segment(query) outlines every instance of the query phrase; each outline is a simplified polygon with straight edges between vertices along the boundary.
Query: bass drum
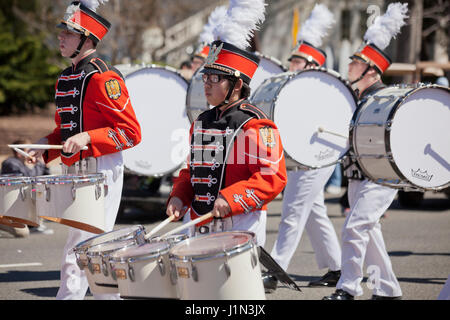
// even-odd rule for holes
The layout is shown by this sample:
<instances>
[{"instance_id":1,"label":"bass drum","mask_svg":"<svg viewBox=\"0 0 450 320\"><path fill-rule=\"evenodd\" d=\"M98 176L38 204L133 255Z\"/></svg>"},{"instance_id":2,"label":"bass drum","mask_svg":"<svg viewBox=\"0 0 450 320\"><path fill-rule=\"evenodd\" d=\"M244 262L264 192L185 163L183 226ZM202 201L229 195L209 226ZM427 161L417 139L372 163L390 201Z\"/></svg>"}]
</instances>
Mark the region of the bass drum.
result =
<instances>
[{"instance_id":1,"label":"bass drum","mask_svg":"<svg viewBox=\"0 0 450 320\"><path fill-rule=\"evenodd\" d=\"M189 148L189 133L190 123L186 113L185 104L188 82L173 68L151 65L131 72L125 76L125 82L128 89L132 105L141 126L142 140L140 144L123 152L124 164L129 171L139 175L159 177L172 173L180 167L188 156Z\"/></svg>"},{"instance_id":2,"label":"bass drum","mask_svg":"<svg viewBox=\"0 0 450 320\"><path fill-rule=\"evenodd\" d=\"M450 185L450 141L449 137L450 119L450 89L446 87L419 84L415 86L391 86L377 91L361 102L360 107L353 117L350 133L352 155L363 174L369 179L377 183L400 189L413 189L437 191L442 190Z\"/></svg>"},{"instance_id":3,"label":"bass drum","mask_svg":"<svg viewBox=\"0 0 450 320\"><path fill-rule=\"evenodd\" d=\"M201 72L204 68L199 68L192 77L187 91L186 100L186 112L191 123L203 112L210 109L211 107L208 103L204 94L204 90ZM260 58L260 62L250 83L251 92L255 91L264 80L285 71L285 70L281 63L274 58L268 57L256 52L256 53Z\"/></svg>"},{"instance_id":4,"label":"bass drum","mask_svg":"<svg viewBox=\"0 0 450 320\"><path fill-rule=\"evenodd\" d=\"M250 101L259 108L277 125L283 144L287 168L292 169L298 167L305 169L316 169L333 165L340 161L348 151L349 147L348 131L350 122L357 105L357 99L349 84L335 71L322 68L305 70L297 72L288 72L266 79L253 94Z\"/></svg>"}]
</instances>

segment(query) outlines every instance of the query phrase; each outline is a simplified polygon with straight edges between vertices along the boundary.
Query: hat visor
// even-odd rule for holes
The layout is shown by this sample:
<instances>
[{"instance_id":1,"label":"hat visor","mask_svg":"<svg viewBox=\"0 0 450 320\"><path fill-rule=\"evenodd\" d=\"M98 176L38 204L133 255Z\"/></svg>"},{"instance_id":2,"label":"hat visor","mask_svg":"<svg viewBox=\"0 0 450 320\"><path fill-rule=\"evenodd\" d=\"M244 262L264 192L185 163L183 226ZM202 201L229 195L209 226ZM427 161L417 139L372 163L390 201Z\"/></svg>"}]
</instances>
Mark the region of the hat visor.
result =
<instances>
[{"instance_id":1,"label":"hat visor","mask_svg":"<svg viewBox=\"0 0 450 320\"><path fill-rule=\"evenodd\" d=\"M211 74L228 75L228 76L231 74L214 68L203 68L203 69L198 72L200 73L207 74Z\"/></svg>"},{"instance_id":2,"label":"hat visor","mask_svg":"<svg viewBox=\"0 0 450 320\"><path fill-rule=\"evenodd\" d=\"M57 25L56 24L56 28L67 30L75 33L82 34L82 32L81 31L76 29L72 27L71 27L65 23L62 22Z\"/></svg>"}]
</instances>

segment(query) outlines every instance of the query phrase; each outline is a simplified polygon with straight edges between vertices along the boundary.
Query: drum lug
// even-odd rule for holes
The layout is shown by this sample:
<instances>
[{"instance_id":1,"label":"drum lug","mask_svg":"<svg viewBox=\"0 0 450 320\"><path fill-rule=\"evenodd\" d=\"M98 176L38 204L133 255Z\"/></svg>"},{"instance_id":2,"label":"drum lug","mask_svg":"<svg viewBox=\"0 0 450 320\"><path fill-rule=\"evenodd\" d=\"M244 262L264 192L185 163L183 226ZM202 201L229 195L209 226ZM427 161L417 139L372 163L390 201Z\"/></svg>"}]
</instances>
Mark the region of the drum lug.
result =
<instances>
[{"instance_id":1,"label":"drum lug","mask_svg":"<svg viewBox=\"0 0 450 320\"><path fill-rule=\"evenodd\" d=\"M98 200L100 198L101 194L101 188L99 184L96 184L95 189L95 199Z\"/></svg>"},{"instance_id":2,"label":"drum lug","mask_svg":"<svg viewBox=\"0 0 450 320\"><path fill-rule=\"evenodd\" d=\"M74 184L73 183L71 190L72 198L74 202L76 198L76 189Z\"/></svg>"},{"instance_id":3,"label":"drum lug","mask_svg":"<svg viewBox=\"0 0 450 320\"><path fill-rule=\"evenodd\" d=\"M177 276L176 267L172 260L169 264L170 268L170 280L172 285L176 285L177 281Z\"/></svg>"},{"instance_id":4,"label":"drum lug","mask_svg":"<svg viewBox=\"0 0 450 320\"><path fill-rule=\"evenodd\" d=\"M50 201L50 197L51 197L50 193L50 189L47 184L45 185L46 201L48 202Z\"/></svg>"},{"instance_id":5,"label":"drum lug","mask_svg":"<svg viewBox=\"0 0 450 320\"><path fill-rule=\"evenodd\" d=\"M224 269L226 273L228 279L231 275L231 268L229 266L228 261L229 257L229 253L225 251L224 251L226 259L226 261L224 263Z\"/></svg>"},{"instance_id":6,"label":"drum lug","mask_svg":"<svg viewBox=\"0 0 450 320\"><path fill-rule=\"evenodd\" d=\"M195 282L198 282L198 271L196 267L193 263L191 259L191 269L192 277Z\"/></svg>"},{"instance_id":7,"label":"drum lug","mask_svg":"<svg viewBox=\"0 0 450 320\"><path fill-rule=\"evenodd\" d=\"M94 275L94 270L93 265L90 258L88 256L88 262L87 267L88 265L88 269L92 275L93 273Z\"/></svg>"},{"instance_id":8,"label":"drum lug","mask_svg":"<svg viewBox=\"0 0 450 320\"><path fill-rule=\"evenodd\" d=\"M108 193L108 186L106 183L104 186L104 197L106 197Z\"/></svg>"},{"instance_id":9,"label":"drum lug","mask_svg":"<svg viewBox=\"0 0 450 320\"><path fill-rule=\"evenodd\" d=\"M111 276L114 281L117 281L117 275L114 268L111 267Z\"/></svg>"},{"instance_id":10,"label":"drum lug","mask_svg":"<svg viewBox=\"0 0 450 320\"><path fill-rule=\"evenodd\" d=\"M130 263L128 265L128 273L129 277L132 282L135 282L135 274L134 269Z\"/></svg>"},{"instance_id":11,"label":"drum lug","mask_svg":"<svg viewBox=\"0 0 450 320\"><path fill-rule=\"evenodd\" d=\"M104 260L102 257L102 261L101 268L103 273L105 277L107 277L109 273L108 270L107 264L105 260L104 262Z\"/></svg>"},{"instance_id":12,"label":"drum lug","mask_svg":"<svg viewBox=\"0 0 450 320\"><path fill-rule=\"evenodd\" d=\"M24 189L24 188L22 185L20 188L19 194L20 193L21 200L24 201L25 201L26 195Z\"/></svg>"},{"instance_id":13,"label":"drum lug","mask_svg":"<svg viewBox=\"0 0 450 320\"><path fill-rule=\"evenodd\" d=\"M255 268L257 266L258 258L254 251L255 250L252 250L251 257L252 268Z\"/></svg>"},{"instance_id":14,"label":"drum lug","mask_svg":"<svg viewBox=\"0 0 450 320\"><path fill-rule=\"evenodd\" d=\"M158 263L159 270L162 276L164 276L166 274L166 270L164 262L161 256L160 258L159 256Z\"/></svg>"}]
</instances>

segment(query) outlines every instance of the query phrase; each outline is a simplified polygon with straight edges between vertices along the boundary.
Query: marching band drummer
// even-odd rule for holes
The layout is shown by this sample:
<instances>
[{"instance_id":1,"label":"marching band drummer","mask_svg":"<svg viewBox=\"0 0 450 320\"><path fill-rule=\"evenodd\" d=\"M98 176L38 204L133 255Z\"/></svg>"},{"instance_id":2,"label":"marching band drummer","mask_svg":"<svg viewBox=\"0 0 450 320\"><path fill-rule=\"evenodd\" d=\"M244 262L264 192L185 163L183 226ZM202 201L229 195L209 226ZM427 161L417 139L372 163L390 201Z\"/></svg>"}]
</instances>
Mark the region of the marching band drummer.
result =
<instances>
[{"instance_id":1,"label":"marching band drummer","mask_svg":"<svg viewBox=\"0 0 450 320\"><path fill-rule=\"evenodd\" d=\"M316 259L319 269L327 268L328 272L318 280L310 282L308 286L323 287L334 287L339 279L341 263L341 249L336 232L328 216L324 200L324 187L334 170L335 166L312 170L306 170L299 168L295 170L288 170L288 181L284 194L281 221L279 225L278 235L271 253L275 261L286 271L300 241L305 227L315 253ZM324 4L316 4L309 17L300 31L299 37L300 41L289 59L290 63L289 71L295 71L307 69L313 66L320 67L325 64L326 54L318 48L322 43L322 39L334 23L333 15ZM265 274L263 278L265 288L267 293L273 292L277 287L277 280L273 275Z\"/></svg>"},{"instance_id":2,"label":"marching band drummer","mask_svg":"<svg viewBox=\"0 0 450 320\"><path fill-rule=\"evenodd\" d=\"M393 270L384 242L379 221L396 196L398 190L377 184L363 177L354 163L349 166L345 166L345 175L349 178L348 195L350 210L347 216L342 229L342 265L341 276L336 287L337 289L332 295L322 298L326 300L353 300L355 296L359 296L363 294L361 283L364 274L363 269L365 263L368 268L368 272L372 273L370 281L373 287L372 300L387 300L400 299L403 294ZM380 89L385 87L381 80L381 74L392 64L389 58L383 50L388 46L390 41L400 30L405 23L407 4L393 3L388 6L387 11L384 15L375 19L374 24L369 27L364 37L366 44L352 56L349 66L348 78L354 86L360 101Z\"/></svg>"},{"instance_id":3,"label":"marching band drummer","mask_svg":"<svg viewBox=\"0 0 450 320\"><path fill-rule=\"evenodd\" d=\"M60 156L63 164L63 173L78 173L77 168L87 165L87 173L101 172L105 174L108 191L105 201L105 232L112 231L120 204L123 181L123 161L121 151L137 145L141 139L141 130L130 101L128 92L121 74L96 56L96 46L110 28L110 23L95 12L99 1L75 1L70 4L62 21L57 27L62 29L58 36L62 56L71 59L72 65L63 71L57 81L55 98L56 106L55 121L56 127L52 133L36 142L40 144L63 144L63 150L48 150L43 155L46 163ZM88 286L87 278L77 265L75 254L68 252L80 242L93 236L95 234L70 227L68 238L65 245L61 269L61 280L56 299L84 299ZM93 295L98 299L118 299L117 295ZM35 150L29 153L37 158L43 151ZM84 146L88 146L88 150L80 151Z\"/></svg>"},{"instance_id":4,"label":"marching band drummer","mask_svg":"<svg viewBox=\"0 0 450 320\"><path fill-rule=\"evenodd\" d=\"M283 149L277 127L261 111L246 100L250 93L249 83L258 66L259 57L245 50L248 45L248 32L254 29L258 21L264 20L264 1L256 0L246 2L232 1L225 20L216 28L218 40L212 42L203 70L204 91L209 104L215 107L202 113L190 127L190 155L186 168L182 169L168 199L167 216L175 215L177 220L184 216L184 223L212 211L214 218L207 220L195 226L196 234L213 231L225 231L238 230L255 232L257 245L263 246L265 242L267 206L283 189L286 183L286 173ZM253 25L246 26L239 24L240 18L245 18L248 12L258 17ZM189 207L187 215L183 207Z\"/></svg>"}]
</instances>

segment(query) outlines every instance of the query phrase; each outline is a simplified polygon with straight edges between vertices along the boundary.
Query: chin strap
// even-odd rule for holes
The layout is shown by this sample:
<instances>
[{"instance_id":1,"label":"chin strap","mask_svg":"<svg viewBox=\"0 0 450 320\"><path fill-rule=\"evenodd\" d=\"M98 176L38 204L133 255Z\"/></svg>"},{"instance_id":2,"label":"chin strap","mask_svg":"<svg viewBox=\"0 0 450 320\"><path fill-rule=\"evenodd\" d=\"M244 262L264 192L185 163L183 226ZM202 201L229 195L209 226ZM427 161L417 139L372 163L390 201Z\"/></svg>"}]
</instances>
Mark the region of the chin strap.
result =
<instances>
[{"instance_id":1,"label":"chin strap","mask_svg":"<svg viewBox=\"0 0 450 320\"><path fill-rule=\"evenodd\" d=\"M362 80L362 78L366 75L369 70L371 66L368 63L366 68L358 78L350 83L352 86L361 80Z\"/></svg>"},{"instance_id":2,"label":"chin strap","mask_svg":"<svg viewBox=\"0 0 450 320\"><path fill-rule=\"evenodd\" d=\"M72 59L76 57L80 52L83 45L87 39L88 38L84 35L81 35L81 38L79 44L77 48L74 52L70 57Z\"/></svg>"},{"instance_id":3,"label":"chin strap","mask_svg":"<svg viewBox=\"0 0 450 320\"><path fill-rule=\"evenodd\" d=\"M229 100L232 94L234 87L238 80L238 78L232 78L234 79L229 79L231 86L230 84L230 88L224 101L217 106L220 107L229 103Z\"/></svg>"}]
</instances>

